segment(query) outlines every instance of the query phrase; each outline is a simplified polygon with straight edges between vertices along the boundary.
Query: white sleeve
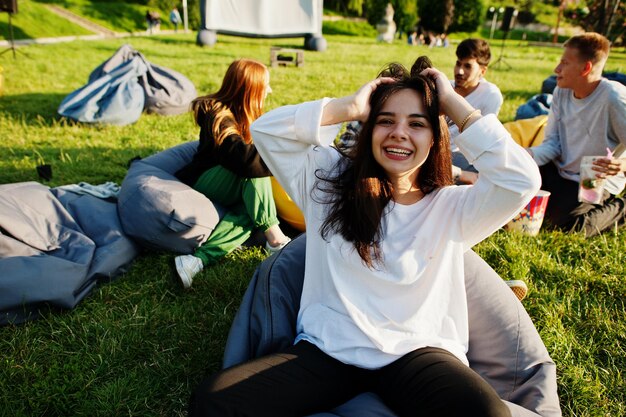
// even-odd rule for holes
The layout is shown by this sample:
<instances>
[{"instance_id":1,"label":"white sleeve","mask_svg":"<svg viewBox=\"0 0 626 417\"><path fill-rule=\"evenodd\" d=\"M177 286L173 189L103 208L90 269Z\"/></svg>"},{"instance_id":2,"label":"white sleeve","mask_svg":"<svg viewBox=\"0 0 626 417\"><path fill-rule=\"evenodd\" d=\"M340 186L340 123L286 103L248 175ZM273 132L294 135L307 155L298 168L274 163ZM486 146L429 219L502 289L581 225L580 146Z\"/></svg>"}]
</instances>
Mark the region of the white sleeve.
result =
<instances>
[{"instance_id":1,"label":"white sleeve","mask_svg":"<svg viewBox=\"0 0 626 417\"><path fill-rule=\"evenodd\" d=\"M620 143L626 145L626 88L619 84L612 92L609 97L608 114L608 127L609 139L619 144Z\"/></svg>"},{"instance_id":2,"label":"white sleeve","mask_svg":"<svg viewBox=\"0 0 626 417\"><path fill-rule=\"evenodd\" d=\"M460 219L463 239L467 249L484 239L520 212L540 188L541 180L538 168L528 153L512 139L508 132L497 119L495 115L491 114L483 117L474 123L456 139L459 147L470 163L474 165L480 173L478 180L473 186L461 187L463 193L457 209Z\"/></svg>"},{"instance_id":3,"label":"white sleeve","mask_svg":"<svg viewBox=\"0 0 626 417\"><path fill-rule=\"evenodd\" d=\"M326 98L319 100L300 104L281 107L267 113L255 121L251 127L251 132L256 148L271 172L295 203L302 209L312 186L311 180L317 168L328 168L333 161L331 156L339 154L334 150L322 149L330 147L340 130L341 124L326 126L320 126L323 108L332 99Z\"/></svg>"},{"instance_id":4,"label":"white sleeve","mask_svg":"<svg viewBox=\"0 0 626 417\"><path fill-rule=\"evenodd\" d=\"M541 166L555 159L561 155L561 146L559 130L558 126L560 117L559 100L559 91L557 87L554 92L552 103L550 107L548 118L544 133L544 139L541 144L530 148L533 153L533 157L537 165Z\"/></svg>"}]
</instances>

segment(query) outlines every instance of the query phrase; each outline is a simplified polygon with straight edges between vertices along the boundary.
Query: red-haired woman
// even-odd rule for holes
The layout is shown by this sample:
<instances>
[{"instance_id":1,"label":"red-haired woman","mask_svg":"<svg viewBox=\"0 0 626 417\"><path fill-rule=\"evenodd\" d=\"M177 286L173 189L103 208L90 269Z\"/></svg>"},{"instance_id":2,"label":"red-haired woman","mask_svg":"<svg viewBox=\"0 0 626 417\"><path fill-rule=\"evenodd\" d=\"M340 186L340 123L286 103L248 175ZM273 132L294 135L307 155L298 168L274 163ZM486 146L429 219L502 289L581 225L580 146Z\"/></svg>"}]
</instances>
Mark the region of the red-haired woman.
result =
<instances>
[{"instance_id":1,"label":"red-haired woman","mask_svg":"<svg viewBox=\"0 0 626 417\"><path fill-rule=\"evenodd\" d=\"M207 240L191 255L178 256L175 260L176 268L182 284L186 289L191 286L193 277L206 266L211 264L235 249L248 239L254 229L263 229L267 242L266 248L271 251L278 250L289 241L280 228L272 193L270 179L271 173L257 152L250 134L250 124L261 115L266 95L271 92L269 72L265 65L255 60L240 59L230 63L220 88L216 93L194 99L191 106L195 120L201 130L198 149L191 163L175 173L180 180L206 195L210 200L226 208L227 212Z\"/></svg>"}]
</instances>

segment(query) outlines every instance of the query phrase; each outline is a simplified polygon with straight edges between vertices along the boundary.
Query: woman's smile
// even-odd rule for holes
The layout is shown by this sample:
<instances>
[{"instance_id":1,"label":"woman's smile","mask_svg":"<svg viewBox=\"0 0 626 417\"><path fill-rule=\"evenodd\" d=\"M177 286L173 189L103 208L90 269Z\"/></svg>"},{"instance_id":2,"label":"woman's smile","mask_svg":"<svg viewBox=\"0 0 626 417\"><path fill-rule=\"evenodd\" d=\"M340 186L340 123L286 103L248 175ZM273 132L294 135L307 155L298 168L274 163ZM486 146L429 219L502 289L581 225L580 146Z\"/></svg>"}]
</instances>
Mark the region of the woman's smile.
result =
<instances>
[{"instance_id":1,"label":"woman's smile","mask_svg":"<svg viewBox=\"0 0 626 417\"><path fill-rule=\"evenodd\" d=\"M384 148L384 150L387 156L388 157L392 159L399 160L403 160L408 159L413 152L407 149L398 147L386 147L388 148Z\"/></svg>"}]
</instances>

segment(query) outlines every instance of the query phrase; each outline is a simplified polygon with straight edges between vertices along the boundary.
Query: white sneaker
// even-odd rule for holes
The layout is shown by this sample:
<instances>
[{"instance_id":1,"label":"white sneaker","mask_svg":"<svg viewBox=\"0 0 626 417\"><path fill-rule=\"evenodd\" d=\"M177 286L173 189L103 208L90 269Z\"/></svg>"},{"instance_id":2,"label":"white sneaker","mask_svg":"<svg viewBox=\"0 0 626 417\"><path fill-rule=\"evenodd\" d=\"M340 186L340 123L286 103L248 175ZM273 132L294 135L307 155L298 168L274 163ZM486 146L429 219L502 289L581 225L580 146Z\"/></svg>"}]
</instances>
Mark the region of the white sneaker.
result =
<instances>
[{"instance_id":1,"label":"white sneaker","mask_svg":"<svg viewBox=\"0 0 626 417\"><path fill-rule=\"evenodd\" d=\"M203 264L201 259L192 255L183 255L175 257L175 264L178 275L181 283L186 290L192 286L193 277L203 269Z\"/></svg>"},{"instance_id":2,"label":"white sneaker","mask_svg":"<svg viewBox=\"0 0 626 417\"><path fill-rule=\"evenodd\" d=\"M266 242L266 250L272 254L278 252L290 242L291 240L292 239L288 238L287 239L276 246L272 246L268 243L270 242Z\"/></svg>"},{"instance_id":3,"label":"white sneaker","mask_svg":"<svg viewBox=\"0 0 626 417\"><path fill-rule=\"evenodd\" d=\"M520 280L507 280L506 283L520 301L524 299L526 296L528 292L528 288L524 281Z\"/></svg>"}]
</instances>

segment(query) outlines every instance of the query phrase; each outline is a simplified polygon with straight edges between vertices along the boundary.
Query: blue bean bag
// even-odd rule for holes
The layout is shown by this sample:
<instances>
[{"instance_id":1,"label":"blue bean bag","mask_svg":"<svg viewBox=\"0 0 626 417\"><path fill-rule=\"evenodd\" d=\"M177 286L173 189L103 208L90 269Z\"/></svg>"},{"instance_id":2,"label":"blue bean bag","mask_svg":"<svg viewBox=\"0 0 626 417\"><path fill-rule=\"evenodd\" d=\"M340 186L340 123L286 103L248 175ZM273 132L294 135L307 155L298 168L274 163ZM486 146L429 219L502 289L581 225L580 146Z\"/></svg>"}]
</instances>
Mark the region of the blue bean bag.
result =
<instances>
[{"instance_id":1,"label":"blue bean bag","mask_svg":"<svg viewBox=\"0 0 626 417\"><path fill-rule=\"evenodd\" d=\"M542 115L548 115L550 107L552 103L552 94L543 93L541 94L535 95L532 97L525 103L519 106L516 112L515 120L520 120L533 118Z\"/></svg>"},{"instance_id":2,"label":"blue bean bag","mask_svg":"<svg viewBox=\"0 0 626 417\"><path fill-rule=\"evenodd\" d=\"M125 271L140 250L133 241L124 234L119 220L115 203L89 195L83 195L63 190L62 187L51 189L35 181L0 185L0 325L15 324L37 318L45 311L72 309L102 280L108 281Z\"/></svg>"},{"instance_id":3,"label":"blue bean bag","mask_svg":"<svg viewBox=\"0 0 626 417\"><path fill-rule=\"evenodd\" d=\"M557 392L556 367L532 322L522 305L498 275L474 252L470 251L464 256L469 315L469 346L468 357L471 367L492 385L509 408L513 417L560 417L561 413ZM301 235L289 244L280 252L264 261L257 269L250 283L231 328L225 349L223 364L225 368L278 350L293 343L295 336L295 326L304 274L305 236ZM335 409L310 417L396 417L374 393L363 393Z\"/></svg>"},{"instance_id":4,"label":"blue bean bag","mask_svg":"<svg viewBox=\"0 0 626 417\"><path fill-rule=\"evenodd\" d=\"M143 111L165 115L174 115L188 112L191 101L198 95L194 86L187 77L173 70L153 64L146 59L144 55L127 44L121 46L113 56L93 70L86 84L65 97L58 109L59 115L84 123L95 123L119 125L125 125L137 122Z\"/></svg>"}]
</instances>

